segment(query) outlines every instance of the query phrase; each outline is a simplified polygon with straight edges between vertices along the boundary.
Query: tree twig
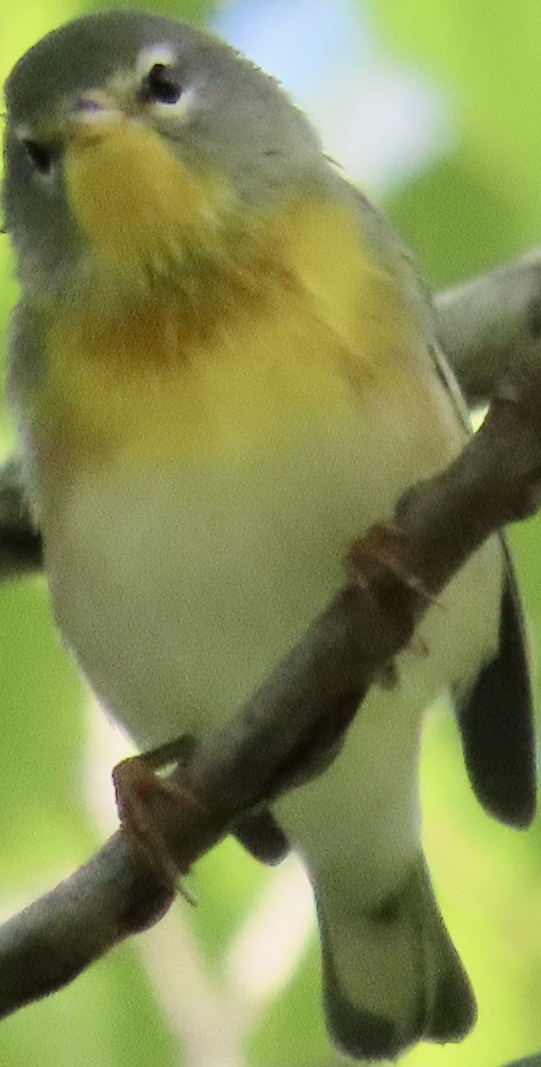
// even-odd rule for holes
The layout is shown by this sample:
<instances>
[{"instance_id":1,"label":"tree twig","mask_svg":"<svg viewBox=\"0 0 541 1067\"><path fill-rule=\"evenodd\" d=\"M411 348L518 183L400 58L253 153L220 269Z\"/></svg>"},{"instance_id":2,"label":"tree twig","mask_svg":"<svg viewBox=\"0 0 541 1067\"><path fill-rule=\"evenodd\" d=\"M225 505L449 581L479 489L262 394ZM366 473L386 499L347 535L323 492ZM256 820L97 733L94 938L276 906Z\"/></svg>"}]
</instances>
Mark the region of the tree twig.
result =
<instances>
[{"instance_id":1,"label":"tree twig","mask_svg":"<svg viewBox=\"0 0 541 1067\"><path fill-rule=\"evenodd\" d=\"M435 297L435 306L439 320L442 344L467 399L472 406L488 400L496 381L507 368L533 355L541 355L541 248L536 248L523 257L454 288L444 291Z\"/></svg>"}]
</instances>

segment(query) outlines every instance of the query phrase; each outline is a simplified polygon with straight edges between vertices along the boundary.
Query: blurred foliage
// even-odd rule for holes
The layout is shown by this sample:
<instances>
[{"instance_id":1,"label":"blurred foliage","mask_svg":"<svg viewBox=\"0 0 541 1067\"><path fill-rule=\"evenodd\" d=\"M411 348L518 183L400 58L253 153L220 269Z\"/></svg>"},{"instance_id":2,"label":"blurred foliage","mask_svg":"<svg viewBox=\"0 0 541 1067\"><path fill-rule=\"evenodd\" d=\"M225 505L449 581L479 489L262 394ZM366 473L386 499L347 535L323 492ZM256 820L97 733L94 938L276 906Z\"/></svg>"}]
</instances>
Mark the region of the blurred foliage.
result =
<instances>
[{"instance_id":1,"label":"blurred foliage","mask_svg":"<svg viewBox=\"0 0 541 1067\"><path fill-rule=\"evenodd\" d=\"M386 204L434 284L440 286L477 272L538 242L541 225L541 72L538 55L541 36L541 7L536 0L493 0L489 8L478 0L372 0L366 5L379 30L381 48L388 56L413 64L446 95L454 129L447 152L393 191ZM442 713L432 716L427 731L423 769L426 849L446 919L470 973L479 1000L479 1023L463 1044L442 1049L422 1045L403 1059L411 1067L496 1067L541 1048L541 826L521 836L491 823L471 797L452 720ZM78 790L86 741L82 687L52 625L42 580L3 589L0 616L2 727L0 782L2 869L0 904L6 915L82 861L99 838L98 830ZM10 1067L61 1067L77 1062L92 1067L165 1067L183 1062L178 1041L137 944L121 947L64 992L9 1019L0 1026L0 1064ZM319 1006L318 954L314 944L286 987L279 990L247 1043L246 1057L254 1067L330 1067L340 1061L327 1044ZM233 931L237 931L267 885L268 876L228 842L199 866L196 881L203 899L192 920L209 973L221 979L221 958ZM21 0L2 12L1 76L42 33L93 6L69 0ZM539 519L512 531L535 644L541 640L541 596L539 578ZM6 244L0 247L0 324L4 331L15 294ZM176 3L154 0L152 9L204 21L218 5L197 0ZM182 973L183 959L179 948L178 969ZM110 788L104 771L103 790Z\"/></svg>"}]
</instances>

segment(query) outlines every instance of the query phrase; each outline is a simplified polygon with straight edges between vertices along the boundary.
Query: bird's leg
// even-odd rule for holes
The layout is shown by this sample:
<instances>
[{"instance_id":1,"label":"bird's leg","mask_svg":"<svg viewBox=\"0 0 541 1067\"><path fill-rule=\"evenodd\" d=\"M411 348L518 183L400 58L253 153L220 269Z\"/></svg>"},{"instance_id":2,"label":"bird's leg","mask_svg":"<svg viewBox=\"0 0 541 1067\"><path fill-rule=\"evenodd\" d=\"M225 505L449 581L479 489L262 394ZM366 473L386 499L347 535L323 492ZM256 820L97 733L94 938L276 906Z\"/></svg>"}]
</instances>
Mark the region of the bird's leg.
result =
<instances>
[{"instance_id":1,"label":"bird's leg","mask_svg":"<svg viewBox=\"0 0 541 1067\"><path fill-rule=\"evenodd\" d=\"M195 739L189 734L153 750L121 761L113 770L112 775L121 827L140 860L151 867L166 884L175 889L179 883L179 876L188 873L189 862L180 862L173 845L180 812L195 806L202 809L202 805L192 791L174 774L190 762L195 746ZM181 892L192 904L195 899L182 884Z\"/></svg>"},{"instance_id":2,"label":"bird's leg","mask_svg":"<svg viewBox=\"0 0 541 1067\"><path fill-rule=\"evenodd\" d=\"M402 596L408 597L408 590L422 601L438 605L438 599L420 580L415 572L415 568L409 556L407 543L399 524L392 522L385 522L374 525L363 538L352 545L347 557L346 564L350 579L368 589L375 569L387 571L390 579L390 595L394 603L393 607L398 607L397 600ZM378 673L377 682L383 689L394 689L399 683L399 672L394 658ZM413 632L404 649L418 655L426 656L430 650L420 634Z\"/></svg>"},{"instance_id":3,"label":"bird's leg","mask_svg":"<svg viewBox=\"0 0 541 1067\"><path fill-rule=\"evenodd\" d=\"M353 543L347 555L346 566L351 579L362 586L369 587L374 567L383 568L398 582L424 600L433 603L438 603L437 597L424 585L415 572L414 564L408 557L408 546L400 526L393 522L382 522L372 526L365 536Z\"/></svg>"}]
</instances>

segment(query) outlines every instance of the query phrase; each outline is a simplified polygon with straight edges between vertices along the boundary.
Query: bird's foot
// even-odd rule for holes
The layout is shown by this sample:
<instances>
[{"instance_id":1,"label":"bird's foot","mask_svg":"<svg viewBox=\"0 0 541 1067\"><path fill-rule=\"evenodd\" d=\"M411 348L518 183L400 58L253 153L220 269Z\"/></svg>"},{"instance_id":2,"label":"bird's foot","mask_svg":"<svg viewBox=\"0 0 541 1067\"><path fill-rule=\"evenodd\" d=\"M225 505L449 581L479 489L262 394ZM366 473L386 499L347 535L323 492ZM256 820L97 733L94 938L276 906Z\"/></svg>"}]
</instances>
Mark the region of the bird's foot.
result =
<instances>
[{"instance_id":1,"label":"bird's foot","mask_svg":"<svg viewBox=\"0 0 541 1067\"><path fill-rule=\"evenodd\" d=\"M420 655L427 655L428 648L423 638L414 631L415 619L415 610L411 602L410 592L424 603L437 603L437 598L423 583L415 572L414 564L408 551L408 545L399 526L393 522L384 522L371 526L366 535L351 546L346 563L350 580L376 596L383 605L392 604L393 619L398 609L397 602L403 602L411 620L411 631L404 643L404 650ZM399 683L399 669L395 657L378 670L374 682L385 690L393 690Z\"/></svg>"},{"instance_id":2,"label":"bird's foot","mask_svg":"<svg viewBox=\"0 0 541 1067\"><path fill-rule=\"evenodd\" d=\"M189 871L190 862L178 847L180 817L190 809L202 807L196 796L178 779L174 780L175 771L188 763L193 752L194 740L188 735L152 751L123 760L113 770L112 775L121 828L131 845L139 862L148 867L172 890L177 888L190 903L196 903L195 897L179 879Z\"/></svg>"},{"instance_id":3,"label":"bird's foot","mask_svg":"<svg viewBox=\"0 0 541 1067\"><path fill-rule=\"evenodd\" d=\"M351 579L365 588L369 588L374 575L374 568L383 568L401 583L425 600L431 603L437 603L437 598L423 583L416 574L413 566L408 562L404 536L399 526L392 522L382 522L372 526L365 536L356 541L350 548L347 558L347 568Z\"/></svg>"}]
</instances>

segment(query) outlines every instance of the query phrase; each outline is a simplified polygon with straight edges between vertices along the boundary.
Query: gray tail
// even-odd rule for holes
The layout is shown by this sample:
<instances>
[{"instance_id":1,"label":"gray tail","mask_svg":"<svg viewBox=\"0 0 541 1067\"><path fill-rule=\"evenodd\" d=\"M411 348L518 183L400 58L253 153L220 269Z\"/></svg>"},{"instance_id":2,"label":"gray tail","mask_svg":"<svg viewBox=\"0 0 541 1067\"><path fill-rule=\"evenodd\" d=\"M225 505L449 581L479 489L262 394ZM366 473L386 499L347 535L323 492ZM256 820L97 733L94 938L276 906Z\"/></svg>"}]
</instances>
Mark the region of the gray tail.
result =
<instances>
[{"instance_id":1,"label":"gray tail","mask_svg":"<svg viewBox=\"0 0 541 1067\"><path fill-rule=\"evenodd\" d=\"M471 1029L476 1017L476 1005L468 978L446 930L433 894L424 860L421 855L400 889L394 894L368 910L360 910L350 883L346 891L327 876L315 889L322 942L325 1005L330 1030L338 1044L352 1057L371 1059L394 1059L409 1045L421 1039L443 1043L460 1039Z\"/></svg>"}]
</instances>

